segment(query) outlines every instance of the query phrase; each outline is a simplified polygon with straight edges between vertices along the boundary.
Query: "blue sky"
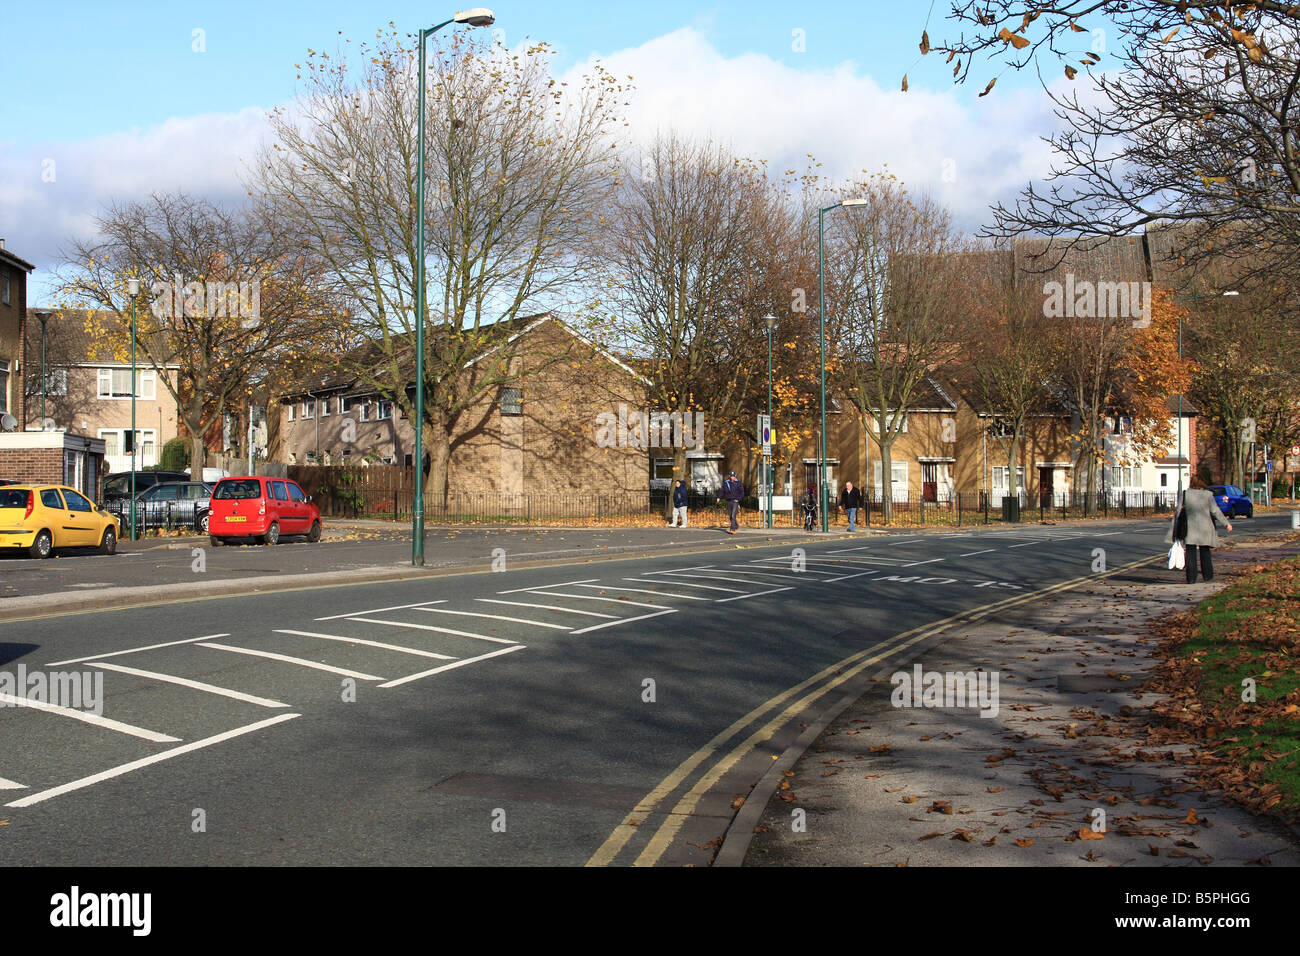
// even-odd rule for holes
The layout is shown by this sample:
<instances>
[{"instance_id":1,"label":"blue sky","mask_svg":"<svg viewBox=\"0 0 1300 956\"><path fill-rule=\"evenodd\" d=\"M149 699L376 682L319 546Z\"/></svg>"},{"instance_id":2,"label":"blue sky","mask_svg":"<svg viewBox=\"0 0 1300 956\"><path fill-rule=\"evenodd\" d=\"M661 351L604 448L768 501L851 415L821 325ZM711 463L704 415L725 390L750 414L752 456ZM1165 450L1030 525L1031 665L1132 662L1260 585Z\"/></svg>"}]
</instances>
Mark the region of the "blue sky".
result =
<instances>
[{"instance_id":1,"label":"blue sky","mask_svg":"<svg viewBox=\"0 0 1300 956\"><path fill-rule=\"evenodd\" d=\"M598 56L619 75L632 74L638 91L632 126L650 134L666 125L721 139L742 152L788 167L812 152L837 177L888 165L911 185L935 191L968 227L978 225L992 200L1008 197L1047 167L1047 154L1036 139L1052 127L1049 105L1033 76L1002 75L996 95L978 99L990 69L979 70L967 86L953 90L950 71L935 53L919 63L918 38L928 19L932 43L944 35L947 1L826 0L814 7L787 3L590 0L500 0L492 5L505 44L542 39L557 48L556 72L572 71ZM28 301L47 300L53 288L50 270L66 237L94 231L93 218L107 202L141 199L152 189L188 191L237 202L241 170L257 149L264 111L293 101L296 69L309 48L333 53L347 36L356 46L393 20L404 33L450 17L456 6L397 0L382 5L331 0L316 2L130 2L63 0L46 4L13 4L5 11L6 55L0 62L0 79L8 93L0 126L0 233L12 251L39 265ZM904 71L910 79L907 95L897 89Z\"/></svg>"}]
</instances>

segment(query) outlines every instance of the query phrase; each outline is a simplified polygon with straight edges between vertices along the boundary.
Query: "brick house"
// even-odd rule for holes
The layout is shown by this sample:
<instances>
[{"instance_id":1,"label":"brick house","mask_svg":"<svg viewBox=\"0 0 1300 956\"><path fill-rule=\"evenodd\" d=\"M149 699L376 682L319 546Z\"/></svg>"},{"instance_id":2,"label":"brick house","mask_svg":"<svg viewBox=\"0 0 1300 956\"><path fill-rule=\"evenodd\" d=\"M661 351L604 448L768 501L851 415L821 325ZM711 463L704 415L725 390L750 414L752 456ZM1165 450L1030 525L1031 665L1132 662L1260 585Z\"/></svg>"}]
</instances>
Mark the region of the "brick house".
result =
<instances>
[{"instance_id":1,"label":"brick house","mask_svg":"<svg viewBox=\"0 0 1300 956\"><path fill-rule=\"evenodd\" d=\"M105 467L111 472L130 470L132 457L126 449L126 437L131 425L131 364L120 359L120 344L97 339L87 332L86 310L32 309L33 314L50 313L45 326L45 417L53 420L53 427L92 436L105 442ZM176 362L154 367L137 351L135 396L137 444L135 459L137 469L157 465L163 444L178 435L177 402L163 380L165 375L175 388L181 367ZM25 427L35 429L41 428L42 385L41 378L42 325L34 320L27 326L26 353L35 360L28 362L25 375L26 409Z\"/></svg>"},{"instance_id":2,"label":"brick house","mask_svg":"<svg viewBox=\"0 0 1300 956\"><path fill-rule=\"evenodd\" d=\"M447 486L453 492L477 494L594 494L615 491L649 491L647 450L601 441L599 416L616 412L619 403L642 407L645 383L628 364L606 352L549 313L518 320L503 344L515 351L509 365L516 384L494 390L463 417L459 431L453 434ZM349 374L334 372L312 378L279 399L278 427L271 428L273 457L290 465L317 464L396 465L412 469L414 431L395 403Z\"/></svg>"},{"instance_id":3,"label":"brick house","mask_svg":"<svg viewBox=\"0 0 1300 956\"><path fill-rule=\"evenodd\" d=\"M26 301L27 275L34 271L34 266L6 249L4 240L0 238L0 413L12 413L21 425L25 418L22 382L23 367L26 359L24 352L24 332L28 324Z\"/></svg>"}]
</instances>

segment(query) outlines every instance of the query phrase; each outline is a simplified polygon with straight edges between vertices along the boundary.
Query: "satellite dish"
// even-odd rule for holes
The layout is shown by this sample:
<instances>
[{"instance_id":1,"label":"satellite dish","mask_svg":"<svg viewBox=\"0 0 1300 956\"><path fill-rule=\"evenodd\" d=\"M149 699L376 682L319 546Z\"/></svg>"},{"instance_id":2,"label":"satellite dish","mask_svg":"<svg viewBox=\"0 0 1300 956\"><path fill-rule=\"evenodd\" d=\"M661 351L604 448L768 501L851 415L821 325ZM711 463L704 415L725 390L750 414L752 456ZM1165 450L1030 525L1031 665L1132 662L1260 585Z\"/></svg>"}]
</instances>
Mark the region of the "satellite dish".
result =
<instances>
[{"instance_id":1,"label":"satellite dish","mask_svg":"<svg viewBox=\"0 0 1300 956\"><path fill-rule=\"evenodd\" d=\"M12 431L16 430L18 424L17 420L12 414L4 413L0 418L0 426L5 431Z\"/></svg>"},{"instance_id":2,"label":"satellite dish","mask_svg":"<svg viewBox=\"0 0 1300 956\"><path fill-rule=\"evenodd\" d=\"M41 427L43 431L54 430L56 427L56 423L54 419L47 417L42 420Z\"/></svg>"}]
</instances>

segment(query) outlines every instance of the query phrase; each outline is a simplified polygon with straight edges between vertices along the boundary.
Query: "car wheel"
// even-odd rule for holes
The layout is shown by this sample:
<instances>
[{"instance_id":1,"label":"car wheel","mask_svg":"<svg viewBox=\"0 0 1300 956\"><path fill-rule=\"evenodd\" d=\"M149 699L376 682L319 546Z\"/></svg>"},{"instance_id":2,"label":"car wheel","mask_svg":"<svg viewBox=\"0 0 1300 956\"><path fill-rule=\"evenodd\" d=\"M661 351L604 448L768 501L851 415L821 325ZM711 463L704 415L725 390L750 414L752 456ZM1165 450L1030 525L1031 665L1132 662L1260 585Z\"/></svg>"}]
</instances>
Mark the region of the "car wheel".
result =
<instances>
[{"instance_id":1,"label":"car wheel","mask_svg":"<svg viewBox=\"0 0 1300 956\"><path fill-rule=\"evenodd\" d=\"M117 543L117 536L114 528L110 527L105 529L102 540L99 547L100 553L104 555L111 555L115 554Z\"/></svg>"},{"instance_id":2,"label":"car wheel","mask_svg":"<svg viewBox=\"0 0 1300 956\"><path fill-rule=\"evenodd\" d=\"M313 521L307 536L308 541L313 542L317 542L320 540L322 531L320 521Z\"/></svg>"},{"instance_id":3,"label":"car wheel","mask_svg":"<svg viewBox=\"0 0 1300 956\"><path fill-rule=\"evenodd\" d=\"M29 552L32 557L42 559L49 558L52 553L53 547L52 534L47 530L41 530L37 535L29 549Z\"/></svg>"},{"instance_id":4,"label":"car wheel","mask_svg":"<svg viewBox=\"0 0 1300 956\"><path fill-rule=\"evenodd\" d=\"M1253 506L1247 510L1246 515L1247 518L1253 519Z\"/></svg>"},{"instance_id":5,"label":"car wheel","mask_svg":"<svg viewBox=\"0 0 1300 956\"><path fill-rule=\"evenodd\" d=\"M262 542L269 546L273 546L278 543L280 535L279 527L277 522L272 522L268 528L266 533L262 538Z\"/></svg>"},{"instance_id":6,"label":"car wheel","mask_svg":"<svg viewBox=\"0 0 1300 956\"><path fill-rule=\"evenodd\" d=\"M220 537L213 534L209 534L210 546L213 547L219 547L224 544L224 540Z\"/></svg>"},{"instance_id":7,"label":"car wheel","mask_svg":"<svg viewBox=\"0 0 1300 956\"><path fill-rule=\"evenodd\" d=\"M204 512L200 519L200 525L201 533L209 533L209 513Z\"/></svg>"}]
</instances>

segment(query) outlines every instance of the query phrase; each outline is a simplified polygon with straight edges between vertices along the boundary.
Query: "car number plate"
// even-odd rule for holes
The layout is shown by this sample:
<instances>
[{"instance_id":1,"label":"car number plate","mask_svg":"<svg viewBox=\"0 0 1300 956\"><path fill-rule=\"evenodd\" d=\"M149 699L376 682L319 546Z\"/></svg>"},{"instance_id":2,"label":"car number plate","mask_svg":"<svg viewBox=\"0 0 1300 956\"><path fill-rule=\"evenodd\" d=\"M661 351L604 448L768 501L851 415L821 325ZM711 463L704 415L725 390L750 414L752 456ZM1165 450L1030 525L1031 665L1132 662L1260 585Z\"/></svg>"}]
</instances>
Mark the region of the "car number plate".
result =
<instances>
[{"instance_id":1,"label":"car number plate","mask_svg":"<svg viewBox=\"0 0 1300 956\"><path fill-rule=\"evenodd\" d=\"M226 519L227 521L232 523L237 522L246 522L246 516L228 516Z\"/></svg>"}]
</instances>

